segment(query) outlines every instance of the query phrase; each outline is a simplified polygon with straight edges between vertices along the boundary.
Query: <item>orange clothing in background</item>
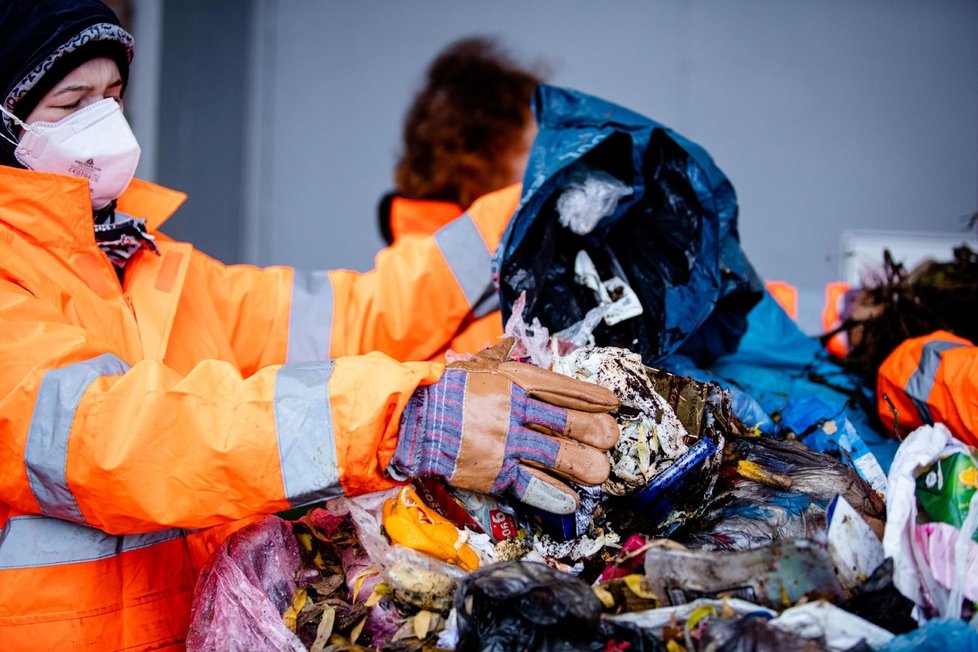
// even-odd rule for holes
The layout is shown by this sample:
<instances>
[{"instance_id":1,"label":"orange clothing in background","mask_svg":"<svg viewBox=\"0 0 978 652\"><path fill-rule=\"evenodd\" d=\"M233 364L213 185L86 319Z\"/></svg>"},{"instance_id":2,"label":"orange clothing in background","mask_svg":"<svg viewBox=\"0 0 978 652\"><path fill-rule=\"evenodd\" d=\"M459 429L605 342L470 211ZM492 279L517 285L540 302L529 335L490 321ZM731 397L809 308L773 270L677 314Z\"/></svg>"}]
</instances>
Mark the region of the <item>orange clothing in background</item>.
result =
<instances>
[{"instance_id":1,"label":"orange clothing in background","mask_svg":"<svg viewBox=\"0 0 978 652\"><path fill-rule=\"evenodd\" d=\"M879 369L877 383L877 407L881 420L891 432L895 429L901 438L923 424L944 423L953 435L970 446L978 447L978 347L968 340L944 331L938 331L929 335L905 340L887 358Z\"/></svg>"},{"instance_id":2,"label":"orange clothing in background","mask_svg":"<svg viewBox=\"0 0 978 652\"><path fill-rule=\"evenodd\" d=\"M390 203L388 219L394 247L403 241L436 233L447 223L465 213L460 206L450 202L410 199L394 195ZM448 350L460 353L473 353L496 341L503 332L503 324L497 296L493 291L474 311L449 342L429 359L443 361ZM499 243L519 200L521 186L517 184L485 196L476 202L468 212L479 213L479 223L488 226L482 233L493 252Z\"/></svg>"},{"instance_id":3,"label":"orange clothing in background","mask_svg":"<svg viewBox=\"0 0 978 652\"><path fill-rule=\"evenodd\" d=\"M393 242L404 235L431 235L446 224L464 213L463 209L455 203L444 201L412 199L396 195L390 197L389 212L386 217Z\"/></svg>"},{"instance_id":4,"label":"orange clothing in background","mask_svg":"<svg viewBox=\"0 0 978 652\"><path fill-rule=\"evenodd\" d=\"M848 282L833 282L826 285L825 302L822 314L823 333L828 333L840 327L842 323L842 318L844 299L850 288ZM845 332L839 332L832 336L826 345L826 349L832 354L843 359L848 353L848 340Z\"/></svg>"},{"instance_id":5,"label":"orange clothing in background","mask_svg":"<svg viewBox=\"0 0 978 652\"><path fill-rule=\"evenodd\" d=\"M797 287L786 282L766 280L764 283L767 290L791 318L793 320L797 321L798 317L798 292Z\"/></svg>"}]
</instances>

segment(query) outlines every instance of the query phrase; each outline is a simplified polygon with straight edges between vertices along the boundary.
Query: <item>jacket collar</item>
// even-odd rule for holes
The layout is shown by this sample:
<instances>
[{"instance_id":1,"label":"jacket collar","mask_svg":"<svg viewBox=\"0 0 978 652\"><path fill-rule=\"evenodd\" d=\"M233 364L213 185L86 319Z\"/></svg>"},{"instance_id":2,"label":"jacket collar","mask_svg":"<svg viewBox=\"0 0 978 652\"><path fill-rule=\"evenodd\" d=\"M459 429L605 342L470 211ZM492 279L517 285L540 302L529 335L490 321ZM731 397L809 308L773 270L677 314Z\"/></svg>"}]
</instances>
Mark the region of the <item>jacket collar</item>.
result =
<instances>
[{"instance_id":1,"label":"jacket collar","mask_svg":"<svg viewBox=\"0 0 978 652\"><path fill-rule=\"evenodd\" d=\"M90 194L86 180L71 176L46 173L0 165L0 221L42 243L61 246L88 246L95 244ZM146 220L148 230L154 232L173 214L186 198L184 193L168 189L142 180L134 179L117 203L117 210Z\"/></svg>"},{"instance_id":2,"label":"jacket collar","mask_svg":"<svg viewBox=\"0 0 978 652\"><path fill-rule=\"evenodd\" d=\"M464 211L458 204L445 201L414 199L392 194L382 202L380 210L381 231L384 232L385 220L390 234L390 240L395 241L403 235L432 235L443 226L461 215Z\"/></svg>"}]
</instances>

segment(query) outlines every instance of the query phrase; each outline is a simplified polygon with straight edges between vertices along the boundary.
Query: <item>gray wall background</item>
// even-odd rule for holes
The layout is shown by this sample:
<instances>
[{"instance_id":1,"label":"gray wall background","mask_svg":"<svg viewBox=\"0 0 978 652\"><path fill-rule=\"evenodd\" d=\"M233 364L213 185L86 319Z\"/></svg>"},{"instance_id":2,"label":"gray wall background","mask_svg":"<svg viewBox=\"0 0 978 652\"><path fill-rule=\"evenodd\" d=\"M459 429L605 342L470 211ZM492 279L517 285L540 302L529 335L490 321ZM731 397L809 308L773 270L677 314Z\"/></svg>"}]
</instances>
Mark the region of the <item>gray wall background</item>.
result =
<instances>
[{"instance_id":1,"label":"gray wall background","mask_svg":"<svg viewBox=\"0 0 978 652\"><path fill-rule=\"evenodd\" d=\"M474 34L496 35L520 59L548 64L552 82L598 95L661 121L705 147L732 181L740 199L740 231L746 251L763 277L786 280L800 286L804 322L813 323L824 283L839 277L839 237L846 228L964 233L964 218L978 206L978 1L848 0L677 0L594 2L582 0L417 0L413 2L282 0L162 0L157 141L148 166L157 180L190 192L191 200L165 230L228 262L294 265L298 267L368 269L381 242L376 226L376 201L391 185L403 115L430 59L451 40ZM158 7L160 0L134 0L137 27L141 6Z\"/></svg>"}]
</instances>

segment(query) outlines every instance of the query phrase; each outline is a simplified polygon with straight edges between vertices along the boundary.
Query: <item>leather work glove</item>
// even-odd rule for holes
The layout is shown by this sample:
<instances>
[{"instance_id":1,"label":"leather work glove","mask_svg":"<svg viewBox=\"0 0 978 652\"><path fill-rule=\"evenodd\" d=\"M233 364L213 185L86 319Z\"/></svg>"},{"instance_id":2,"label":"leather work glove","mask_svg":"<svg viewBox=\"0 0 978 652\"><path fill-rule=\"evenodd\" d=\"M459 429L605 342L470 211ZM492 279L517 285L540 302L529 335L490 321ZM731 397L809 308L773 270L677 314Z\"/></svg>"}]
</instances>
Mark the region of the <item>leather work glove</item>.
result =
<instances>
[{"instance_id":1,"label":"leather work glove","mask_svg":"<svg viewBox=\"0 0 978 652\"><path fill-rule=\"evenodd\" d=\"M616 443L621 432L608 411L618 408L619 400L610 390L530 365L505 360L513 344L511 340L486 350L469 360L450 364L439 382L418 389L409 401L400 423L399 442L388 470L398 479L428 475L438 476L454 486L484 493L500 494L509 491L524 503L558 514L574 513L580 501L575 491L554 475L585 485L599 485L607 479L611 466L606 451Z\"/></svg>"}]
</instances>

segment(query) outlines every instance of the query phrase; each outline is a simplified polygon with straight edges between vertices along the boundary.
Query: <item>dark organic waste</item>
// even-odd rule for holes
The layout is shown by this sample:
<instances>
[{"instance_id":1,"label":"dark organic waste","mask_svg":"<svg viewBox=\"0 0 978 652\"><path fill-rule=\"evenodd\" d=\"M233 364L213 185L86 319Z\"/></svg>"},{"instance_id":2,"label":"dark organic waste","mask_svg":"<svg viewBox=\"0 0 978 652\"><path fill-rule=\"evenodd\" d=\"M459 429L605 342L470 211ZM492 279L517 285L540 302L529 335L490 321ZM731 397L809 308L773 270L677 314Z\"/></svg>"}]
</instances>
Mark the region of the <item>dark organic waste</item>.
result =
<instances>
[{"instance_id":1,"label":"dark organic waste","mask_svg":"<svg viewBox=\"0 0 978 652\"><path fill-rule=\"evenodd\" d=\"M839 329L850 329L853 345L845 360L845 365L874 384L877 371L887 356L905 339L925 335L937 330L946 330L974 342L978 341L978 291L978 253L966 245L955 248L951 261L928 261L909 271L886 250L881 270L853 298L860 308L851 312L861 314L847 320Z\"/></svg>"},{"instance_id":2,"label":"dark organic waste","mask_svg":"<svg viewBox=\"0 0 978 652\"><path fill-rule=\"evenodd\" d=\"M458 652L508 652L512 650L537 650L544 652L626 650L638 652L665 650L664 645L650 633L639 628L601 619L602 603L586 583L572 576L538 563L502 562L467 576L456 596L455 603L459 621Z\"/></svg>"}]
</instances>

